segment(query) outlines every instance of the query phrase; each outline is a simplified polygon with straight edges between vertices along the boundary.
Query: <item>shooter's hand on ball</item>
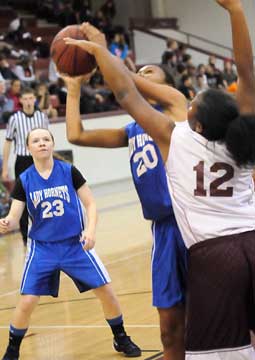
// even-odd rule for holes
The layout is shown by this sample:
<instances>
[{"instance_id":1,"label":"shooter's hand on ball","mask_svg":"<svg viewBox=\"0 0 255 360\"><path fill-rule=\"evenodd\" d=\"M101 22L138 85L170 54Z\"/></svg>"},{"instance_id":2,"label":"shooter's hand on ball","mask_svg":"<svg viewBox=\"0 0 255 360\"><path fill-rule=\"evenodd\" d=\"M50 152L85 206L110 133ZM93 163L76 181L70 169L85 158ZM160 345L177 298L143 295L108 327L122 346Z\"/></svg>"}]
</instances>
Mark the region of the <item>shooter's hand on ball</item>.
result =
<instances>
[{"instance_id":1,"label":"shooter's hand on ball","mask_svg":"<svg viewBox=\"0 0 255 360\"><path fill-rule=\"evenodd\" d=\"M85 75L74 77L69 76L66 74L60 73L61 78L63 79L68 89L70 89L74 87L78 87L80 88L82 84L87 83L88 83L92 75L94 74L95 70L94 70L90 73Z\"/></svg>"}]
</instances>

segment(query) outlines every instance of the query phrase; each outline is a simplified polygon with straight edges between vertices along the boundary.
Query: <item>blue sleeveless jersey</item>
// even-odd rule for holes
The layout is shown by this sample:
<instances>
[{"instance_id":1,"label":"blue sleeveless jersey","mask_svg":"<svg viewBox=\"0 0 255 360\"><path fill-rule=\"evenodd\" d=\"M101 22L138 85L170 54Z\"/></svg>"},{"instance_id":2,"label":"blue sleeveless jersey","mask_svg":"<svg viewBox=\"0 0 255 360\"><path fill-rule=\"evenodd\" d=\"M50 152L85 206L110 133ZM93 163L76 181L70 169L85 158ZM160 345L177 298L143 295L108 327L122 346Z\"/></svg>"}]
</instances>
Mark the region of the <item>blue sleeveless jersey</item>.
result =
<instances>
[{"instance_id":1,"label":"blue sleeveless jersey","mask_svg":"<svg viewBox=\"0 0 255 360\"><path fill-rule=\"evenodd\" d=\"M170 216L173 212L171 201L167 184L167 179L164 164L158 147L151 137L144 132L144 130L136 123L134 122L127 125L125 128L128 138L129 146L130 166L134 184L142 206L144 218L156 221L164 218Z\"/></svg>"},{"instance_id":2,"label":"blue sleeveless jersey","mask_svg":"<svg viewBox=\"0 0 255 360\"><path fill-rule=\"evenodd\" d=\"M34 165L31 166L19 176L20 177L26 196L26 201L29 214L32 220L32 224L29 233L29 237L35 240L44 241L59 241L79 235L83 229L83 215L79 199L73 185L71 169L71 165L62 161L54 160L54 164L52 172L47 180L41 177Z\"/></svg>"}]
</instances>

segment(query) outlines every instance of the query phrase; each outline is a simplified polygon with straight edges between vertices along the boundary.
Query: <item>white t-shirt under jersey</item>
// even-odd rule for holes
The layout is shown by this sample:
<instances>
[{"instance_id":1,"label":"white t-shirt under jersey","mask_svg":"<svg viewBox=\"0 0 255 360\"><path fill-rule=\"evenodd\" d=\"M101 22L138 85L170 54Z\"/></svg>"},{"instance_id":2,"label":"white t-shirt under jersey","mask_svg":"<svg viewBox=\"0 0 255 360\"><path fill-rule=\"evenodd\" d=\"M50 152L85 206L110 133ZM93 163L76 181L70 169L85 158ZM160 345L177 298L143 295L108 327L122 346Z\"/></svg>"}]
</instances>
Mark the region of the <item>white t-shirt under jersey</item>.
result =
<instances>
[{"instance_id":1,"label":"white t-shirt under jersey","mask_svg":"<svg viewBox=\"0 0 255 360\"><path fill-rule=\"evenodd\" d=\"M254 187L252 177L252 169L242 169L237 167L227 151L226 147L218 142L210 142L197 133L191 130L187 121L186 122L177 124L172 134L168 159L166 163L166 168L169 188L176 217L186 245L188 248L194 244L208 239L222 236L250 231L255 229L255 218Z\"/></svg>"}]
</instances>

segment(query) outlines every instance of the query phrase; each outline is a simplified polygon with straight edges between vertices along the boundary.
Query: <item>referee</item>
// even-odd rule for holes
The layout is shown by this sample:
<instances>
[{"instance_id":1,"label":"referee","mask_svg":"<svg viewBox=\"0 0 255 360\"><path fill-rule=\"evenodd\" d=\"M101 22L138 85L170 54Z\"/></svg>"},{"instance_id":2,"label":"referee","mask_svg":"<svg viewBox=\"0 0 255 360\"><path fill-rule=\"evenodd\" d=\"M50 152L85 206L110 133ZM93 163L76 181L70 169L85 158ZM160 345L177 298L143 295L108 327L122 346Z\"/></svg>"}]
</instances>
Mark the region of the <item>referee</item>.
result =
<instances>
[{"instance_id":1,"label":"referee","mask_svg":"<svg viewBox=\"0 0 255 360\"><path fill-rule=\"evenodd\" d=\"M15 179L26 169L34 163L26 147L26 139L29 132L34 128L48 128L49 121L46 115L40 110L35 108L35 103L36 99L34 90L30 88L26 88L21 92L20 99L22 106L22 110L19 110L10 117L7 125L6 134L3 150L2 177L2 181L9 181L8 168L8 163L12 141L14 141L15 147L14 151L16 155L15 168ZM26 207L20 221L20 229L25 247L27 242L28 218L28 213Z\"/></svg>"}]
</instances>

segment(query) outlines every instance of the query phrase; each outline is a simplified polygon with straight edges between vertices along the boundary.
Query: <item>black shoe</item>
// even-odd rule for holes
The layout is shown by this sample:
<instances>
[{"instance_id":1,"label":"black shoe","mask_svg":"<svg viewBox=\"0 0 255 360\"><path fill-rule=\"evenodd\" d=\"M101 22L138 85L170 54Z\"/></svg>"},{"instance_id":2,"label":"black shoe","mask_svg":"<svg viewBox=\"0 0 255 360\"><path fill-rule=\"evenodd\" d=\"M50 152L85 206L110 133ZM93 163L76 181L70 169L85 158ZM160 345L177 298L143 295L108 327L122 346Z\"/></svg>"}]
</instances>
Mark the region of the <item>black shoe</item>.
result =
<instances>
[{"instance_id":1,"label":"black shoe","mask_svg":"<svg viewBox=\"0 0 255 360\"><path fill-rule=\"evenodd\" d=\"M6 352L3 357L2 360L18 360L19 358L19 354L13 352L8 350L7 348Z\"/></svg>"},{"instance_id":2,"label":"black shoe","mask_svg":"<svg viewBox=\"0 0 255 360\"><path fill-rule=\"evenodd\" d=\"M117 337L119 338L114 337L113 342L114 349L118 352L123 352L126 357L140 357L141 355L141 349L133 342L132 341L129 336L125 335L126 336Z\"/></svg>"}]
</instances>

